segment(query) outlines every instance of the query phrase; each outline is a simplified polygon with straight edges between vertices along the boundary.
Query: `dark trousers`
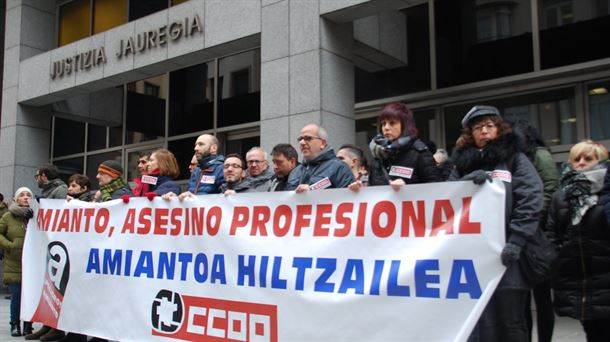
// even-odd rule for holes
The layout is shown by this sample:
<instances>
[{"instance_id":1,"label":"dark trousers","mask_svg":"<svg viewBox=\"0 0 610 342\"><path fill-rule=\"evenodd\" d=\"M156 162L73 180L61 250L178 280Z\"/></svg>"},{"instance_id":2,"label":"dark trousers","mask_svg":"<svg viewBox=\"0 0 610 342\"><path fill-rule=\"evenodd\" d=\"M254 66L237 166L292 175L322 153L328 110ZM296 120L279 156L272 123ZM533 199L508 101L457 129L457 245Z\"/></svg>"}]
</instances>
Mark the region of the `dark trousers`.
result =
<instances>
[{"instance_id":1,"label":"dark trousers","mask_svg":"<svg viewBox=\"0 0 610 342\"><path fill-rule=\"evenodd\" d=\"M529 301L530 294L530 290L497 289L491 298L469 338L468 342L527 342L530 340L527 325L527 321L524 314L526 308Z\"/></svg>"},{"instance_id":2,"label":"dark trousers","mask_svg":"<svg viewBox=\"0 0 610 342\"><path fill-rule=\"evenodd\" d=\"M587 342L607 342L610 338L610 319L600 319L598 320L590 320L580 321L583 327L586 334Z\"/></svg>"},{"instance_id":3,"label":"dark trousers","mask_svg":"<svg viewBox=\"0 0 610 342\"><path fill-rule=\"evenodd\" d=\"M9 283L8 285L11 293L10 312L10 322L20 322L20 313L21 291L21 283Z\"/></svg>"},{"instance_id":4,"label":"dark trousers","mask_svg":"<svg viewBox=\"0 0 610 342\"><path fill-rule=\"evenodd\" d=\"M546 281L536 286L533 291L533 296L535 304L536 310L538 342L551 342L554 328L555 317L552 299L550 282ZM533 327L531 308L531 306L529 302L526 308L526 315L530 340Z\"/></svg>"}]
</instances>

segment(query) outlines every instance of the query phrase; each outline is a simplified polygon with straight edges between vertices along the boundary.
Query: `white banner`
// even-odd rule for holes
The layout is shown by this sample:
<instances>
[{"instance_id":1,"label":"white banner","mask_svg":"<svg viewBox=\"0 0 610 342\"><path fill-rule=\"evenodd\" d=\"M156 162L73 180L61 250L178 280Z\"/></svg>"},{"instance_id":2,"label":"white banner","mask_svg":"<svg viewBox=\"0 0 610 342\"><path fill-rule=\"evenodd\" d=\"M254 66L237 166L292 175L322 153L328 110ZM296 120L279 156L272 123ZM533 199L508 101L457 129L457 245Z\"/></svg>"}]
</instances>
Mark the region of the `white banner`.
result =
<instances>
[{"instance_id":1,"label":"white banner","mask_svg":"<svg viewBox=\"0 0 610 342\"><path fill-rule=\"evenodd\" d=\"M504 243L504 187L500 181L482 186L461 182L409 185L397 193L388 187L369 187L353 193L345 189L319 190L301 194L290 192L201 196L181 202L133 198L127 205L120 200L99 204L58 200L42 200L35 219L30 221L24 246L22 316L63 330L116 340L271 340L407 340L411 341L466 340L505 270L499 256Z\"/></svg>"}]
</instances>

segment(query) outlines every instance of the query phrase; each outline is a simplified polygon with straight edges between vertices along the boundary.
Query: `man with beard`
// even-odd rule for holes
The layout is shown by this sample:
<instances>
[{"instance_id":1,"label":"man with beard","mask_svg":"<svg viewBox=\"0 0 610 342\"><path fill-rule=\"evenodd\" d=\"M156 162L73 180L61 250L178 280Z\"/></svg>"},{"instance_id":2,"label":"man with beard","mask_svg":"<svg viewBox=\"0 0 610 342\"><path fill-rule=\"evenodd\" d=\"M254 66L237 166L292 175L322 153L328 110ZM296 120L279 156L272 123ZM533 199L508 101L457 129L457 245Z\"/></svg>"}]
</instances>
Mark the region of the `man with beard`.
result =
<instances>
[{"instance_id":1,"label":"man with beard","mask_svg":"<svg viewBox=\"0 0 610 342\"><path fill-rule=\"evenodd\" d=\"M68 193L68 189L66 184L59 178L59 172L57 167L53 165L49 164L41 165L36 172L35 177L38 187L42 189L42 196L39 198L54 199L65 199Z\"/></svg>"},{"instance_id":2,"label":"man with beard","mask_svg":"<svg viewBox=\"0 0 610 342\"><path fill-rule=\"evenodd\" d=\"M220 190L225 196L237 193L243 192L247 192L249 189L249 183L245 181L243 176L245 172L244 173L243 161L238 154L228 154L224 162L224 178L225 182L221 185Z\"/></svg>"}]
</instances>

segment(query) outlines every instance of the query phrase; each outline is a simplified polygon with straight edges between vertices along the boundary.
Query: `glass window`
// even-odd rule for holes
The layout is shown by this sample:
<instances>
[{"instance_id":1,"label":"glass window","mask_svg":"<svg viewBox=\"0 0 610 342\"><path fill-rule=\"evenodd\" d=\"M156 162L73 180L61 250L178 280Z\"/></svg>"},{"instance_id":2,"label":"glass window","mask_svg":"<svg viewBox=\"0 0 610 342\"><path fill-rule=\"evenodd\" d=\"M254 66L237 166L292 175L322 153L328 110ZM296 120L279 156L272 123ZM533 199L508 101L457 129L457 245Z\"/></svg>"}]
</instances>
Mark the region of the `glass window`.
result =
<instances>
[{"instance_id":1,"label":"glass window","mask_svg":"<svg viewBox=\"0 0 610 342\"><path fill-rule=\"evenodd\" d=\"M218 127L223 127L256 121L260 121L260 48L224 58L219 61L218 101Z\"/></svg>"},{"instance_id":2,"label":"glass window","mask_svg":"<svg viewBox=\"0 0 610 342\"><path fill-rule=\"evenodd\" d=\"M106 148L107 132L107 126L103 126L92 124L88 124L88 135L87 137L88 143L87 147L89 151L97 150Z\"/></svg>"},{"instance_id":3,"label":"glass window","mask_svg":"<svg viewBox=\"0 0 610 342\"><path fill-rule=\"evenodd\" d=\"M607 34L610 30L610 15L608 1L604 0L575 1L569 0L539 0L540 45L541 61L541 67L544 69L610 57L610 46L607 42Z\"/></svg>"},{"instance_id":4,"label":"glass window","mask_svg":"<svg viewBox=\"0 0 610 342\"><path fill-rule=\"evenodd\" d=\"M109 152L91 155L87 156L87 170L86 175L90 178L92 185L92 189L99 189L99 185L96 177L98 168L101 163L107 160L115 160L122 164L122 153L119 151L113 151Z\"/></svg>"},{"instance_id":5,"label":"glass window","mask_svg":"<svg viewBox=\"0 0 610 342\"><path fill-rule=\"evenodd\" d=\"M168 8L169 0L129 0L129 22L157 12Z\"/></svg>"},{"instance_id":6,"label":"glass window","mask_svg":"<svg viewBox=\"0 0 610 342\"><path fill-rule=\"evenodd\" d=\"M594 140L603 140L610 139L610 96L609 92L610 88L610 81L592 84L588 88L589 110L589 122L591 129L591 138Z\"/></svg>"},{"instance_id":7,"label":"glass window","mask_svg":"<svg viewBox=\"0 0 610 342\"><path fill-rule=\"evenodd\" d=\"M86 37L89 36L90 30L90 0L75 0L60 6L59 11L59 37L58 45L62 46Z\"/></svg>"},{"instance_id":8,"label":"glass window","mask_svg":"<svg viewBox=\"0 0 610 342\"><path fill-rule=\"evenodd\" d=\"M171 136L195 132L213 128L214 121L213 116L214 107L213 98L214 86L213 82L214 78L214 63L210 62L179 70L170 73L170 92L169 115L169 135Z\"/></svg>"},{"instance_id":9,"label":"glass window","mask_svg":"<svg viewBox=\"0 0 610 342\"><path fill-rule=\"evenodd\" d=\"M439 87L444 87L523 73L533 71L533 59L530 0L504 1L464 0L435 0L437 80Z\"/></svg>"},{"instance_id":10,"label":"glass window","mask_svg":"<svg viewBox=\"0 0 610 342\"><path fill-rule=\"evenodd\" d=\"M97 121L104 123L110 128L109 135L109 147L121 146L122 142L122 136L124 87L121 86L114 87L105 89L91 93L91 117ZM104 135L104 144L106 144L106 138ZM93 150L90 146L88 150Z\"/></svg>"},{"instance_id":11,"label":"glass window","mask_svg":"<svg viewBox=\"0 0 610 342\"><path fill-rule=\"evenodd\" d=\"M95 0L94 7L93 30L93 34L102 32L118 26L127 22L127 0Z\"/></svg>"},{"instance_id":12,"label":"glass window","mask_svg":"<svg viewBox=\"0 0 610 342\"><path fill-rule=\"evenodd\" d=\"M53 164L58 167L61 180L62 179L67 185L68 178L74 174L81 174L83 171L84 161L84 157L76 157L78 158L73 158L61 160L53 160Z\"/></svg>"},{"instance_id":13,"label":"glass window","mask_svg":"<svg viewBox=\"0 0 610 342\"><path fill-rule=\"evenodd\" d=\"M178 179L187 179L190 177L190 173L188 167L192 158L194 154L194 147L197 137L191 137L183 139L171 141L168 142L168 150L172 151L177 161L180 168L180 175Z\"/></svg>"},{"instance_id":14,"label":"glass window","mask_svg":"<svg viewBox=\"0 0 610 342\"><path fill-rule=\"evenodd\" d=\"M167 74L162 75L127 84L126 140L128 144L158 139L164 137L165 133L165 109L167 97ZM153 86L159 88L155 91L151 91Z\"/></svg>"},{"instance_id":15,"label":"glass window","mask_svg":"<svg viewBox=\"0 0 610 342\"><path fill-rule=\"evenodd\" d=\"M252 137L238 139L234 139L226 141L226 146L224 154L237 153L245 159L246 153L253 147L260 146L260 136Z\"/></svg>"},{"instance_id":16,"label":"glass window","mask_svg":"<svg viewBox=\"0 0 610 342\"><path fill-rule=\"evenodd\" d=\"M402 36L393 35L394 39L401 40L406 50L406 57L403 61L377 50L375 54L371 53L373 48L362 42L356 40L355 79L355 102L360 102L383 98L430 89L430 59L428 4L416 6L398 12L405 24L406 34Z\"/></svg>"},{"instance_id":17,"label":"glass window","mask_svg":"<svg viewBox=\"0 0 610 342\"><path fill-rule=\"evenodd\" d=\"M84 151L85 137L85 123L61 118L55 116L53 149L53 156L56 157L85 152Z\"/></svg>"},{"instance_id":18,"label":"glass window","mask_svg":"<svg viewBox=\"0 0 610 342\"><path fill-rule=\"evenodd\" d=\"M355 144L363 150L368 161L370 162L372 159L372 155L369 148L369 144L372 139L376 136L378 132L377 121L377 117L370 117L372 118L361 119L356 121L356 125Z\"/></svg>"},{"instance_id":19,"label":"glass window","mask_svg":"<svg viewBox=\"0 0 610 342\"><path fill-rule=\"evenodd\" d=\"M499 109L505 119L510 120L523 119L528 121L538 128L542 138L547 146L572 144L576 142L576 115L574 93L574 88L567 88L539 93L535 93L500 99L478 101L468 104L448 107L444 109L445 123L445 133L448 151L452 150L461 132L461 121L465 113L473 106L477 104L483 104L495 106Z\"/></svg>"}]
</instances>

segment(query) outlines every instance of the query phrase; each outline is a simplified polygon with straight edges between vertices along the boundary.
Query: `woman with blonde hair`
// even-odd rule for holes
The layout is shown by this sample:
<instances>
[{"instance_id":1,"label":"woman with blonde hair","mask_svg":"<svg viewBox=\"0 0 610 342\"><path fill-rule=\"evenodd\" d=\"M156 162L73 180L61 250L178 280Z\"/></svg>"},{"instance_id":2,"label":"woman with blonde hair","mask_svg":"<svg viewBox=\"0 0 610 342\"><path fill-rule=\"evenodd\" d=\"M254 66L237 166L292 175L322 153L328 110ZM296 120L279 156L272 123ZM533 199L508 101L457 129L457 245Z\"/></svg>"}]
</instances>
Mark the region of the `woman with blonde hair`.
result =
<instances>
[{"instance_id":1,"label":"woman with blonde hair","mask_svg":"<svg viewBox=\"0 0 610 342\"><path fill-rule=\"evenodd\" d=\"M586 334L587 341L607 341L610 334L610 227L599 199L607 169L605 162L608 157L608 150L600 144L590 140L585 140L576 144L572 147L560 181L560 189L553 195L546 227L547 233L559 251L558 269L553 279L555 312L560 316L567 316L580 320Z\"/></svg>"},{"instance_id":2,"label":"woman with blonde hair","mask_svg":"<svg viewBox=\"0 0 610 342\"><path fill-rule=\"evenodd\" d=\"M180 173L178 164L173 153L166 149L159 149L151 153L148 163L148 174L142 177L142 181L144 189L143 194L151 200L154 196L161 196L169 192L180 193L180 187L174 180L178 177Z\"/></svg>"}]
</instances>

